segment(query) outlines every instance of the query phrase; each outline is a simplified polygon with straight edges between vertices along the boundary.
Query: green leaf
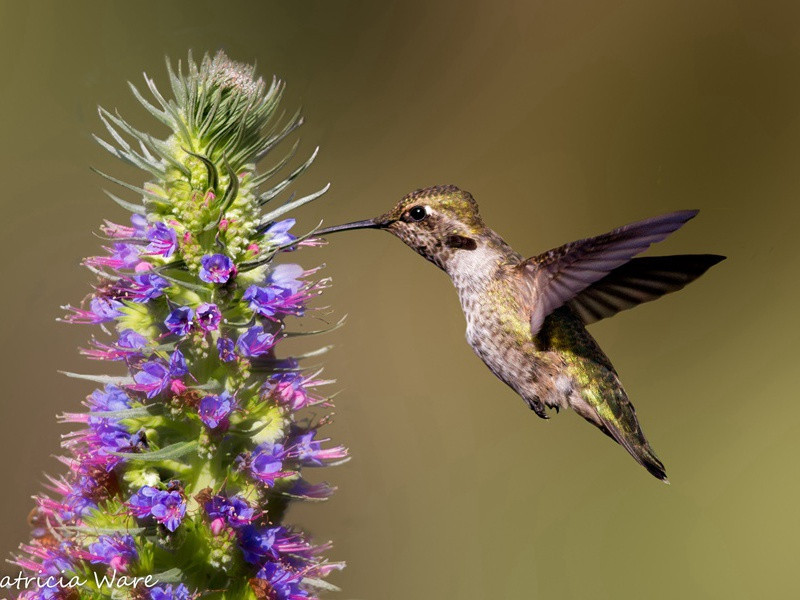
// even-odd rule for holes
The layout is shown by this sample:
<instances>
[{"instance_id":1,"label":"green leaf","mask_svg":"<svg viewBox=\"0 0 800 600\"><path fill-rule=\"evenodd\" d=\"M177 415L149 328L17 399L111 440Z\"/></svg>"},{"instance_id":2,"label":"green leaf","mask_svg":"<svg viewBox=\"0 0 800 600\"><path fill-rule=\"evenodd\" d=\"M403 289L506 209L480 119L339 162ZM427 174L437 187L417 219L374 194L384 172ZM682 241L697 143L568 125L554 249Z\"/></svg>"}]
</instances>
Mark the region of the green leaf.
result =
<instances>
[{"instance_id":1,"label":"green leaf","mask_svg":"<svg viewBox=\"0 0 800 600\"><path fill-rule=\"evenodd\" d=\"M110 452L114 455L130 460L146 462L158 462L163 460L179 458L195 450L198 443L195 439L191 441L179 442L158 450L141 453Z\"/></svg>"},{"instance_id":2,"label":"green leaf","mask_svg":"<svg viewBox=\"0 0 800 600\"><path fill-rule=\"evenodd\" d=\"M314 588L327 591L336 592L340 592L341 588L329 583L326 581L321 579L304 577L302 579L302 583Z\"/></svg>"},{"instance_id":3,"label":"green leaf","mask_svg":"<svg viewBox=\"0 0 800 600\"><path fill-rule=\"evenodd\" d=\"M165 57L166 68L174 96L179 105L186 105L187 94L186 93L186 87L181 79L173 70L171 62L168 57Z\"/></svg>"},{"instance_id":4,"label":"green leaf","mask_svg":"<svg viewBox=\"0 0 800 600\"><path fill-rule=\"evenodd\" d=\"M224 390L224 385L218 380L213 378L209 378L207 382L203 384L199 385L195 385L191 386L191 389L201 390L205 391L212 390Z\"/></svg>"},{"instance_id":5,"label":"green leaf","mask_svg":"<svg viewBox=\"0 0 800 600\"><path fill-rule=\"evenodd\" d=\"M221 221L222 217L235 200L238 194L239 188L239 179L237 174L230 165L225 156L223 154L223 163L229 178L229 184L220 202L220 216L217 224Z\"/></svg>"},{"instance_id":6,"label":"green leaf","mask_svg":"<svg viewBox=\"0 0 800 600\"><path fill-rule=\"evenodd\" d=\"M307 503L323 503L329 501L329 497L313 498L311 497L298 495L283 491L284 492L275 492L280 496L300 501Z\"/></svg>"},{"instance_id":7,"label":"green leaf","mask_svg":"<svg viewBox=\"0 0 800 600\"><path fill-rule=\"evenodd\" d=\"M328 345L315 350L311 351L301 354L295 355L294 358L298 360L315 357L322 355L326 353L334 347L332 345Z\"/></svg>"},{"instance_id":8,"label":"green leaf","mask_svg":"<svg viewBox=\"0 0 800 600\"><path fill-rule=\"evenodd\" d=\"M259 205L262 206L286 188L298 177L306 170L308 169L315 159L319 151L319 147L317 147L307 161L290 174L286 179L259 196Z\"/></svg>"},{"instance_id":9,"label":"green leaf","mask_svg":"<svg viewBox=\"0 0 800 600\"><path fill-rule=\"evenodd\" d=\"M168 102L165 100L157 88L153 80L149 78L146 74L143 74L145 81L153 96L162 107L166 115L172 117L170 125L176 133L180 133L184 138L185 141L191 141L191 135L176 109Z\"/></svg>"},{"instance_id":10,"label":"green leaf","mask_svg":"<svg viewBox=\"0 0 800 600\"><path fill-rule=\"evenodd\" d=\"M195 124L198 130L198 136L202 138L206 136L215 117L220 104L222 93L220 89L216 89L212 98L212 102L207 114L199 127ZM203 88L201 92L202 95L198 104L204 108L206 103L207 89Z\"/></svg>"},{"instance_id":11,"label":"green leaf","mask_svg":"<svg viewBox=\"0 0 800 600\"><path fill-rule=\"evenodd\" d=\"M147 100L143 96L132 82L127 82L133 94L143 107L157 119L172 129L174 126L173 121L165 111L160 110Z\"/></svg>"},{"instance_id":12,"label":"green leaf","mask_svg":"<svg viewBox=\"0 0 800 600\"><path fill-rule=\"evenodd\" d=\"M173 275L167 274L167 270L158 270L158 274L172 283L204 295L209 293L209 288L204 285L193 283L176 276L176 272L189 277L195 278L186 271L177 271L172 270Z\"/></svg>"},{"instance_id":13,"label":"green leaf","mask_svg":"<svg viewBox=\"0 0 800 600\"><path fill-rule=\"evenodd\" d=\"M262 223L267 223L276 219L284 214L312 201L320 197L328 191L331 184L327 183L321 190L301 198L286 203L262 217Z\"/></svg>"},{"instance_id":14,"label":"green leaf","mask_svg":"<svg viewBox=\"0 0 800 600\"><path fill-rule=\"evenodd\" d=\"M254 162L258 162L263 158L278 144L296 129L303 125L304 121L301 115L300 109L298 109L280 132L268 139L264 139L255 157ZM274 104L277 105L282 94L282 89L276 92Z\"/></svg>"},{"instance_id":15,"label":"green leaf","mask_svg":"<svg viewBox=\"0 0 800 600\"><path fill-rule=\"evenodd\" d=\"M103 172L93 167L89 168L97 174L118 185L143 196L159 201L163 201L164 199L151 192L118 179Z\"/></svg>"},{"instance_id":16,"label":"green leaf","mask_svg":"<svg viewBox=\"0 0 800 600\"><path fill-rule=\"evenodd\" d=\"M138 527L96 527L85 525L79 526L62 525L58 528L62 528L66 530L90 534L111 535L122 533L133 535L143 534L149 530L155 531L156 528Z\"/></svg>"},{"instance_id":17,"label":"green leaf","mask_svg":"<svg viewBox=\"0 0 800 600\"><path fill-rule=\"evenodd\" d=\"M104 384L127 385L134 383L133 379L129 376L114 376L104 375L82 374L64 371L57 371L71 378L86 380Z\"/></svg>"},{"instance_id":18,"label":"green leaf","mask_svg":"<svg viewBox=\"0 0 800 600\"><path fill-rule=\"evenodd\" d=\"M180 583L185 580L185 576L182 570L178 568L173 568L153 575L151 581L156 581L160 583Z\"/></svg>"},{"instance_id":19,"label":"green leaf","mask_svg":"<svg viewBox=\"0 0 800 600\"><path fill-rule=\"evenodd\" d=\"M149 406L144 406L113 411L92 411L90 416L97 417L119 419L133 418L150 416L154 416L163 413L163 407L159 405L147 405Z\"/></svg>"},{"instance_id":20,"label":"green leaf","mask_svg":"<svg viewBox=\"0 0 800 600\"><path fill-rule=\"evenodd\" d=\"M256 421L250 424L250 429L236 428L231 427L228 431L232 433L253 436L259 433L269 426L272 422L272 419L268 419L265 421Z\"/></svg>"},{"instance_id":21,"label":"green leaf","mask_svg":"<svg viewBox=\"0 0 800 600\"><path fill-rule=\"evenodd\" d=\"M203 155L189 151L185 148L183 148L184 152L196 158L202 162L206 168L207 174L207 187L216 193L218 185L218 180L219 178L216 166L210 159Z\"/></svg>"},{"instance_id":22,"label":"green leaf","mask_svg":"<svg viewBox=\"0 0 800 600\"><path fill-rule=\"evenodd\" d=\"M145 215L147 210L141 205L136 204L125 200L115 195L107 190L103 189L102 191L111 199L120 206L125 209L136 214Z\"/></svg>"},{"instance_id":23,"label":"green leaf","mask_svg":"<svg viewBox=\"0 0 800 600\"><path fill-rule=\"evenodd\" d=\"M144 140L134 135L140 143L143 154L136 152L130 145L111 124L111 120L116 118L101 107L98 108L100 119L119 147L116 147L96 135L93 135L94 139L111 154L120 159L134 166L144 170L150 173L157 178L163 178L166 174L164 168L149 152L144 145Z\"/></svg>"},{"instance_id":24,"label":"green leaf","mask_svg":"<svg viewBox=\"0 0 800 600\"><path fill-rule=\"evenodd\" d=\"M294 156L299 146L299 140L293 143L293 145L289 152L280 160L274 165L265 171L258 174L254 175L252 182L254 187L259 187L267 181L271 177L287 165Z\"/></svg>"},{"instance_id":25,"label":"green leaf","mask_svg":"<svg viewBox=\"0 0 800 600\"><path fill-rule=\"evenodd\" d=\"M284 332L285 337L298 337L314 335L326 333L336 330L343 326L346 320L347 314L335 324L330 327L323 329L304 332Z\"/></svg>"}]
</instances>

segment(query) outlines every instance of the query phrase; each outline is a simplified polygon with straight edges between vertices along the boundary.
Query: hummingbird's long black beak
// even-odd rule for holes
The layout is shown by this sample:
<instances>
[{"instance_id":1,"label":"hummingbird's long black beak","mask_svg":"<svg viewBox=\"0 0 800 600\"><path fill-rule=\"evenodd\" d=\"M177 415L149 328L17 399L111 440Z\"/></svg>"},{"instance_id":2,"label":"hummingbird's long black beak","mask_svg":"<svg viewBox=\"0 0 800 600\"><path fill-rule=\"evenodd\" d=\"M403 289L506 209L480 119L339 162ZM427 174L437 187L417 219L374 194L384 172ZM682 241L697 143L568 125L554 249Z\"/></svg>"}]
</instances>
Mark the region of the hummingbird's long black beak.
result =
<instances>
[{"instance_id":1,"label":"hummingbird's long black beak","mask_svg":"<svg viewBox=\"0 0 800 600\"><path fill-rule=\"evenodd\" d=\"M325 235L336 232L349 230L371 228L379 228L384 227L382 223L374 219L370 219L324 228L316 231L313 235Z\"/></svg>"}]
</instances>

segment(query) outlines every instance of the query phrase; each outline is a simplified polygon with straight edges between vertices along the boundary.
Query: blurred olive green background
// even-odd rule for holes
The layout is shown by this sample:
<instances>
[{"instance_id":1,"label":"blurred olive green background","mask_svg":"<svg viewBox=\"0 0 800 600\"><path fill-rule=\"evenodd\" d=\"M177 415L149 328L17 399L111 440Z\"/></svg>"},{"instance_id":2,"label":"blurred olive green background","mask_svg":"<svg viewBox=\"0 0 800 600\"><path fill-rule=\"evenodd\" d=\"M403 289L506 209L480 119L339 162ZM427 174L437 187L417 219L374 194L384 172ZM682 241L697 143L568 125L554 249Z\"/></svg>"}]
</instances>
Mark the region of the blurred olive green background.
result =
<instances>
[{"instance_id":1,"label":"blurred olive green background","mask_svg":"<svg viewBox=\"0 0 800 600\"><path fill-rule=\"evenodd\" d=\"M353 461L324 475L341 489L328 504L296 507L292 516L322 540L335 540L334 558L347 560L349 568L334 577L344 599L797 598L800 403L798 396L797 225L800 207L800 12L797 2L694 1L468 2L0 2L0 137L2 296L0 479L3 484L0 552L8 553L27 537L26 515L47 471L58 473L59 412L77 409L90 388L55 372L97 370L76 354L91 329L56 324L60 304L79 301L89 291L90 275L77 264L102 243L92 235L103 218L124 219L123 212L104 197L89 164L133 180L141 176L113 161L89 136L101 129L95 106L116 107L135 124L162 133L133 99L125 83L146 71L166 87L163 58L219 49L288 80L287 108L304 105L303 150L323 146L318 162L296 189L304 193L332 180L327 198L298 214L302 228L374 216L413 188L452 182L474 193L489 224L521 252L528 254L672 209L700 208L700 216L658 249L662 252L718 252L730 259L685 290L591 328L614 361L652 442L667 466L672 486L662 486L605 437L570 413L543 423L481 364L463 340L464 320L448 278L384 233L368 232L332 238L330 245L291 257L309 267L324 262L335 285L324 297L338 315L349 313L348 325L319 342L336 344L325 363L341 389L331 435L351 448Z\"/></svg>"}]
</instances>

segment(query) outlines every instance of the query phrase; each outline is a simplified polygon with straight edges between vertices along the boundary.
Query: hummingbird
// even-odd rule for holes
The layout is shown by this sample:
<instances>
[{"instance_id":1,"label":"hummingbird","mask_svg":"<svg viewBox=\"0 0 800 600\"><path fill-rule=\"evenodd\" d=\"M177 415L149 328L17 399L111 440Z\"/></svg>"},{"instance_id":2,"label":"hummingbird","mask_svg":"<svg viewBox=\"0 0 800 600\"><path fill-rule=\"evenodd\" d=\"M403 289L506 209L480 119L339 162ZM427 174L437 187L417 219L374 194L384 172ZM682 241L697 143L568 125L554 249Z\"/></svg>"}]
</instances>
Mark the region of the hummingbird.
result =
<instances>
[{"instance_id":1,"label":"hummingbird","mask_svg":"<svg viewBox=\"0 0 800 600\"><path fill-rule=\"evenodd\" d=\"M466 341L494 375L513 389L540 418L549 418L548 410L572 409L615 441L656 478L668 483L665 468L646 438L614 366L587 329L588 325L682 288L726 257L710 254L693 254L634 258L651 245L661 241L698 214L698 210L681 210L626 225L600 235L572 242L530 258L520 255L483 222L473 195L451 184L417 190L403 197L389 212L375 218L317 230L316 236L357 229L381 229L389 232L448 274L457 291L466 320Z\"/></svg>"}]
</instances>

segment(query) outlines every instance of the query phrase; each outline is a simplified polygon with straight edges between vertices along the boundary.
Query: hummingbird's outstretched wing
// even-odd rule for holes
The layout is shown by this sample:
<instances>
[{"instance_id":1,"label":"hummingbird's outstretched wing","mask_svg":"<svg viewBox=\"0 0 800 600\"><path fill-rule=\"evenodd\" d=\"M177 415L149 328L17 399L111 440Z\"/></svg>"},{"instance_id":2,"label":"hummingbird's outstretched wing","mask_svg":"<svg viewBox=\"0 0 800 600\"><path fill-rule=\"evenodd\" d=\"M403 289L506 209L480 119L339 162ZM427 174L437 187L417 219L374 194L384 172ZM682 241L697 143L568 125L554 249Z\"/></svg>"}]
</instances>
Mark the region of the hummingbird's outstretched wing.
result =
<instances>
[{"instance_id":1,"label":"hummingbird's outstretched wing","mask_svg":"<svg viewBox=\"0 0 800 600\"><path fill-rule=\"evenodd\" d=\"M725 259L722 255L700 254L698 255L678 255L636 258L617 268L573 298L569 303L582 320L587 325L612 316L619 312L656 299L664 295L681 289L702 275L711 267Z\"/></svg>"},{"instance_id":2,"label":"hummingbird's outstretched wing","mask_svg":"<svg viewBox=\"0 0 800 600\"><path fill-rule=\"evenodd\" d=\"M553 311L571 300L592 285L648 248L651 244L661 241L696 215L697 210L686 210L667 214L620 227L602 235L569 243L523 262L519 267L527 273L533 300L533 309L531 315L531 333L535 336L539 331L545 318Z\"/></svg>"}]
</instances>

